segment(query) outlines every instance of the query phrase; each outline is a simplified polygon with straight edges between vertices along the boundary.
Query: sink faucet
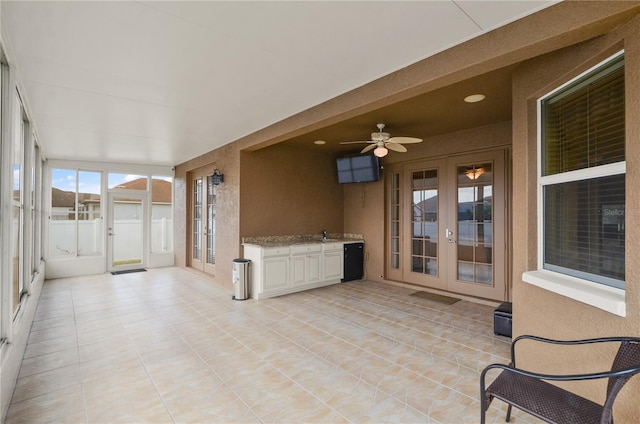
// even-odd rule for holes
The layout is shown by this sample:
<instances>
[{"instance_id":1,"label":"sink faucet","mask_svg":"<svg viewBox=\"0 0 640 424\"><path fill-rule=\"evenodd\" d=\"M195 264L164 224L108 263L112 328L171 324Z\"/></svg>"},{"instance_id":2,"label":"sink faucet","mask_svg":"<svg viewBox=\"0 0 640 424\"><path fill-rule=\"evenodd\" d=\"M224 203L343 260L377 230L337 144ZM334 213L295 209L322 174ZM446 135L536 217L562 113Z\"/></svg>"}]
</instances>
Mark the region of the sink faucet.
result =
<instances>
[{"instance_id":1,"label":"sink faucet","mask_svg":"<svg viewBox=\"0 0 640 424\"><path fill-rule=\"evenodd\" d=\"M322 230L322 240L325 241L327 240L327 232L326 230Z\"/></svg>"}]
</instances>

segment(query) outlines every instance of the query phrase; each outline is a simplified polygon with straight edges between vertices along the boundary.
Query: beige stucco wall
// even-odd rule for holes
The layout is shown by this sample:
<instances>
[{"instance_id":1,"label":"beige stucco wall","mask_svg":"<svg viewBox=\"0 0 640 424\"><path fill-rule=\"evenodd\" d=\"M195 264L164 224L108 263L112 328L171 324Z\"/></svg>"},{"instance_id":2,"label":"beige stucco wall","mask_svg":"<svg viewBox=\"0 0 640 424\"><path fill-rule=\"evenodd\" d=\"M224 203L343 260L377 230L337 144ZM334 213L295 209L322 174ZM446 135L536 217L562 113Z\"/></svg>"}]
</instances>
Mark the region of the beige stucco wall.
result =
<instances>
[{"instance_id":1,"label":"beige stucco wall","mask_svg":"<svg viewBox=\"0 0 640 424\"><path fill-rule=\"evenodd\" d=\"M520 66L514 78L513 91L513 122L514 204L521 205L521 212L513 215L514 229L513 236L514 256L513 271L514 335L530 334L559 339L573 339L619 335L640 336L640 257L635 253L640 241L640 227L634 224L640 210L640 199L636 194L639 188L637 176L640 172L640 131L637 124L640 120L640 18L636 18L613 33L530 61ZM614 53L624 47L625 51L627 121L626 236L626 317L621 317L522 282L522 272L535 269L537 258L536 148L537 142L536 117L536 99ZM531 366L540 371L553 372L567 372L604 371L606 363L613 358L604 360L607 352L596 352L592 347L575 350L556 350L532 345L523 350L521 366ZM640 378L629 383L620 396L615 418L615 422L636 422L640 414L640 404L636 401L640 388ZM604 386L602 382L572 384L572 390L599 402L603 401Z\"/></svg>"},{"instance_id":2,"label":"beige stucco wall","mask_svg":"<svg viewBox=\"0 0 640 424\"><path fill-rule=\"evenodd\" d=\"M383 281L384 269L384 222L385 212L384 179L376 182L349 184L344 185L344 224L345 232L349 233L362 234L365 242L364 247L365 251L364 278L375 281Z\"/></svg>"},{"instance_id":3,"label":"beige stucco wall","mask_svg":"<svg viewBox=\"0 0 640 424\"><path fill-rule=\"evenodd\" d=\"M240 236L303 235L320 235L323 228L330 233L343 233L343 204L342 187L338 184L336 171L335 155L326 152L322 147L310 143L310 147L304 146L300 147L283 144L252 152L243 152L241 156Z\"/></svg>"},{"instance_id":4,"label":"beige stucco wall","mask_svg":"<svg viewBox=\"0 0 640 424\"><path fill-rule=\"evenodd\" d=\"M365 270L369 279L379 280L384 273L384 182L341 187L327 178L334 178L332 158L281 145L263 151L256 148L275 144L314 129L496 69L519 63L513 82L513 114L511 122L428 138L420 145L414 145L406 155L388 156L384 164L390 168L408 161L459 153L470 150L509 145L513 139L513 207L512 268L515 335L529 333L566 339L621 334L640 336L640 260L634 251L640 244L640 227L627 224L627 317L619 317L524 283L521 278L523 271L534 269L536 262L536 128L535 99L555 86L589 67L624 45L627 63L627 218L632 221L640 215L640 198L636 196L640 170L640 47L638 17L627 23L638 11L638 2L564 2L530 17L439 54L432 58L371 83L177 167L175 188L176 228L176 265L186 265L187 204L186 179L188 172L206 164L214 165L225 173L225 182L220 192L218 243L219 259L215 279L230 286L231 260L241 254L241 236L310 232L322 230L364 233L368 257ZM577 371L603 366L605 353L583 352L557 353L552 350L526 347L521 364L554 371L567 371L566 364L574 364ZM624 389L616 409L616 422L632 422L640 413L637 396L640 391L640 379L636 378ZM575 391L602 402L601 386L588 383L585 388L575 387ZM307 179L312 171L316 180Z\"/></svg>"},{"instance_id":5,"label":"beige stucco wall","mask_svg":"<svg viewBox=\"0 0 640 424\"><path fill-rule=\"evenodd\" d=\"M216 187L217 202L216 217L217 222L216 243L216 263L212 277L218 281L228 284L231 294L232 284L232 259L239 257L240 250L239 229L239 216L238 212L240 191L240 153L236 143L232 143L176 167L174 183L174 215L175 219L174 232L175 265L183 267L187 266L189 250L187 244L189 240L189 231L187 215L190 213L189 206L192 197L188 191L187 179L191 173L204 167L210 168L210 175L214 169L218 169L224 174L224 183Z\"/></svg>"}]
</instances>

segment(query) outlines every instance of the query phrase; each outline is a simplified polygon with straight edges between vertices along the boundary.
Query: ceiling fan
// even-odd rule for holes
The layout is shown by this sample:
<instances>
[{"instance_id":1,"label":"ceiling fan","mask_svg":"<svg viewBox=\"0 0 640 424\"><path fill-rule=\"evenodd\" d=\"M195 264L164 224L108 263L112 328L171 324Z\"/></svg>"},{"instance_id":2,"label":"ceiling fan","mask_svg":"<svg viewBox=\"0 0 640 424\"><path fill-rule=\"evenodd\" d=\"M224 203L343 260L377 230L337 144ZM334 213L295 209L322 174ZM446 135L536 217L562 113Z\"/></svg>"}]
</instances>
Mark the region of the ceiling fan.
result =
<instances>
[{"instance_id":1,"label":"ceiling fan","mask_svg":"<svg viewBox=\"0 0 640 424\"><path fill-rule=\"evenodd\" d=\"M421 138L407 137L390 137L389 133L383 131L386 125L381 123L376 125L379 131L371 133L371 140L363 141L342 142L339 144L361 144L365 143L370 145L361 150L361 154L374 149L374 156L383 157L387 155L389 149L398 152L405 152L408 150L402 145L405 144L419 143L423 141Z\"/></svg>"}]
</instances>

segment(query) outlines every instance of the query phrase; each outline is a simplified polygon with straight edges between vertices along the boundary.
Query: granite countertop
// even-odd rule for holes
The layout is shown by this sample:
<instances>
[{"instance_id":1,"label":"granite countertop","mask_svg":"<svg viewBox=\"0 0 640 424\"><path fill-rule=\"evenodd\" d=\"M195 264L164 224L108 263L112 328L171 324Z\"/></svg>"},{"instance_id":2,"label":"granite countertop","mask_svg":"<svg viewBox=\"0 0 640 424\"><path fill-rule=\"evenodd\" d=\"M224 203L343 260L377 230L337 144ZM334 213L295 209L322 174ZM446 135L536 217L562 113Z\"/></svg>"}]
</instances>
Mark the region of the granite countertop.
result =
<instances>
[{"instance_id":1,"label":"granite countertop","mask_svg":"<svg viewBox=\"0 0 640 424\"><path fill-rule=\"evenodd\" d=\"M321 235L297 235L275 236L249 237L242 237L242 245L257 245L263 247L277 247L294 245L299 244L327 243L334 242L362 242L364 239L362 234L353 234L342 233L338 234L327 234L327 241L323 241Z\"/></svg>"}]
</instances>

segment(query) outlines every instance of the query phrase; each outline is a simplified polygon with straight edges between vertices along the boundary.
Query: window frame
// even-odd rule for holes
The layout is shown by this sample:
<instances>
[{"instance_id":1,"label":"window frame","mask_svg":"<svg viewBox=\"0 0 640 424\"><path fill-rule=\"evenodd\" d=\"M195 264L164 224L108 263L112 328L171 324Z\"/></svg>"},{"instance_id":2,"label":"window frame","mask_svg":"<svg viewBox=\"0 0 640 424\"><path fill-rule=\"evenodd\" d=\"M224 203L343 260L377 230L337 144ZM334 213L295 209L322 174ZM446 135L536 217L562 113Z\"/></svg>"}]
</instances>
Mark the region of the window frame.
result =
<instances>
[{"instance_id":1,"label":"window frame","mask_svg":"<svg viewBox=\"0 0 640 424\"><path fill-rule=\"evenodd\" d=\"M13 268L11 275L12 292L11 297L13 302L11 306L14 320L18 315L23 301L23 296L27 295L30 287L25 276L30 274L25 268L30 263L29 254L27 247L30 240L28 232L29 228L27 219L26 202L26 170L28 154L28 139L30 132L30 126L22 100L21 93L15 88L14 93L14 106L12 148L11 152L12 160L12 199L11 208L12 214L17 207L17 223L12 230L9 236L12 245L9 253L13 260L17 260L17 269ZM17 277L17 287L13 286ZM16 176L16 166L19 166Z\"/></svg>"},{"instance_id":2,"label":"window frame","mask_svg":"<svg viewBox=\"0 0 640 424\"><path fill-rule=\"evenodd\" d=\"M0 48L0 165L0 193L4 193L9 187L10 176L12 175L10 164L11 139L7 135L11 123L10 104L9 73L10 69L1 45ZM0 255L0 359L4 358L3 352L6 344L11 342L13 337L12 330L11 297L11 275L9 271L9 255ZM8 213L0 215L0 247L7 252L9 248L9 232L11 227ZM5 202L10 205L9 199L1 198L0 201L4 207Z\"/></svg>"},{"instance_id":3,"label":"window frame","mask_svg":"<svg viewBox=\"0 0 640 424\"><path fill-rule=\"evenodd\" d=\"M595 307L622 317L626 316L625 290L562 273L544 268L544 217L545 213L544 200L544 187L551 185L623 174L626 175L626 160L619 162L555 174L543 176L543 162L542 139L543 129L542 102L549 97L600 68L624 55L623 49L537 99L536 109L537 129L537 140L536 144L537 156L537 270L523 272L522 281Z\"/></svg>"},{"instance_id":4,"label":"window frame","mask_svg":"<svg viewBox=\"0 0 640 424\"><path fill-rule=\"evenodd\" d=\"M75 174L74 183L75 187L74 192L74 207L73 211L74 217L74 247L73 254L65 255L54 254L53 250L49 245L49 258L55 260L64 260L82 258L100 257L104 256L105 252L103 252L104 244L102 241L105 233L103 219L103 195L104 186L103 182L104 176L104 172L99 170L88 170L83 167L75 167L53 166L48 169L50 183L49 192L49 222L48 227L49 241L52 240L51 222L54 221L53 204L53 197L50 193L54 187L53 182L53 172L56 170L69 171ZM99 239L101 240L99 252L93 252L89 254L80 254L80 226L81 216L83 212L79 210L80 203L79 194L80 196L81 176L82 172L99 174L100 181L99 185L100 189L99 218L101 222L99 227L101 233Z\"/></svg>"},{"instance_id":5,"label":"window frame","mask_svg":"<svg viewBox=\"0 0 640 424\"><path fill-rule=\"evenodd\" d=\"M149 248L149 254L152 255L173 253L174 249L173 244L174 237L173 230L174 215L173 204L173 200L175 177L171 176L162 176L154 174L148 176L149 180L148 182L150 197L150 202L149 206L150 212L150 224L153 229L153 216L154 208L153 197L154 195L153 190L154 180L163 180L171 182L171 201L169 211L170 217L169 221L170 225L168 230L171 243L167 241L161 242L162 250L158 251L154 251L154 242L155 242L153 230L151 230L149 235L150 239ZM162 241L165 238L160 237Z\"/></svg>"}]
</instances>

